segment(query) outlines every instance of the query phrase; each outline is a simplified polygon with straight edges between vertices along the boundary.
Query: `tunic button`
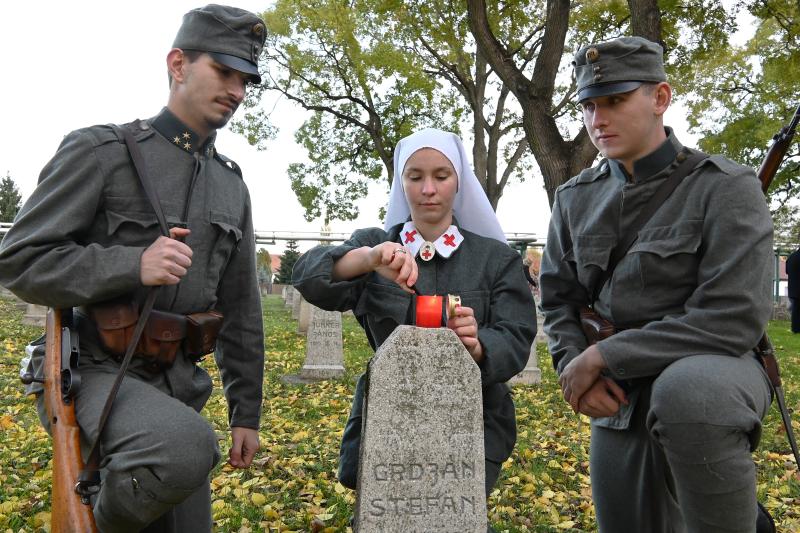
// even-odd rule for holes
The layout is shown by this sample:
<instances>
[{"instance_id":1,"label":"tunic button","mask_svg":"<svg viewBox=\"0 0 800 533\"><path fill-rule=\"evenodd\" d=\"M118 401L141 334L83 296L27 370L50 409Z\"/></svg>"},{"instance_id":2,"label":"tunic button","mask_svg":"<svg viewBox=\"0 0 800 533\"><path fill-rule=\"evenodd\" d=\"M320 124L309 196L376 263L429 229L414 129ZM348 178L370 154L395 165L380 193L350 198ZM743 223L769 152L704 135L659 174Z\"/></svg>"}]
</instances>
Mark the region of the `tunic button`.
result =
<instances>
[{"instance_id":1,"label":"tunic button","mask_svg":"<svg viewBox=\"0 0 800 533\"><path fill-rule=\"evenodd\" d=\"M143 121L144 122L140 122L140 129L146 131L150 129L150 127L148 123Z\"/></svg>"},{"instance_id":2,"label":"tunic button","mask_svg":"<svg viewBox=\"0 0 800 533\"><path fill-rule=\"evenodd\" d=\"M596 74L594 77L594 81L598 81L602 79L603 76L600 74Z\"/></svg>"},{"instance_id":3,"label":"tunic button","mask_svg":"<svg viewBox=\"0 0 800 533\"><path fill-rule=\"evenodd\" d=\"M621 375L625 375L626 372L624 368L618 368L617 370L617 374Z\"/></svg>"},{"instance_id":4,"label":"tunic button","mask_svg":"<svg viewBox=\"0 0 800 533\"><path fill-rule=\"evenodd\" d=\"M680 163L681 163L687 159L687 156L685 152L680 152L676 157L677 161Z\"/></svg>"}]
</instances>

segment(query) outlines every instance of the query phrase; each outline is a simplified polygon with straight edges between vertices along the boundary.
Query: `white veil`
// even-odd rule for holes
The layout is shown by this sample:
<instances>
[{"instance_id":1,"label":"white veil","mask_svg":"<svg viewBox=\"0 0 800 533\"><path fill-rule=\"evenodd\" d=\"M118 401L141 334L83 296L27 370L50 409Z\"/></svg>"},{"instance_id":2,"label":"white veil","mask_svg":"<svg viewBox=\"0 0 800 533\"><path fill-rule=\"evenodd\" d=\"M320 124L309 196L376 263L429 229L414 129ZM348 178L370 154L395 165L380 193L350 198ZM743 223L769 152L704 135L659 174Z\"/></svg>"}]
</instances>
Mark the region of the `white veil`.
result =
<instances>
[{"instance_id":1,"label":"white veil","mask_svg":"<svg viewBox=\"0 0 800 533\"><path fill-rule=\"evenodd\" d=\"M405 222L411 213L403 190L402 175L406 162L412 154L423 148L432 148L438 150L450 160L457 174L459 182L453 205L453 213L460 227L476 234L505 243L507 242L499 222L470 164L461 139L453 133L431 128L427 128L416 132L400 140L395 149L394 162L394 175L384 227L387 230L397 224Z\"/></svg>"}]
</instances>

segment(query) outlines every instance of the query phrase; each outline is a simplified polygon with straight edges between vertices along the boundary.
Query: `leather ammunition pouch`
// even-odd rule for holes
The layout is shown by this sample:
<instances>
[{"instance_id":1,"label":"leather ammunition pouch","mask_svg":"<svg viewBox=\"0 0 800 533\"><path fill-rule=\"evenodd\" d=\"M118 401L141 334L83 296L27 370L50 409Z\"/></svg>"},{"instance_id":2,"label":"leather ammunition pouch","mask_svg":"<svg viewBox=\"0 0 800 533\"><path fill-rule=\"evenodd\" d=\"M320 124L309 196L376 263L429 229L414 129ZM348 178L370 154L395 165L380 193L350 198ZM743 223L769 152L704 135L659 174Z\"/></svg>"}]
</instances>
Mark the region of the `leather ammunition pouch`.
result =
<instances>
[{"instance_id":1,"label":"leather ammunition pouch","mask_svg":"<svg viewBox=\"0 0 800 533\"><path fill-rule=\"evenodd\" d=\"M185 352L186 356L193 361L197 361L207 354L213 352L216 347L216 341L223 322L223 317L221 313L215 310L206 312L189 314L185 316L187 325L186 329Z\"/></svg>"},{"instance_id":2,"label":"leather ammunition pouch","mask_svg":"<svg viewBox=\"0 0 800 533\"><path fill-rule=\"evenodd\" d=\"M183 347L185 356L195 362L215 349L217 337L222 325L223 315L217 311L213 311L184 315L163 311L153 310L148 318L140 339L136 346L135 355L148 360L152 364L154 369L162 370L172 366L179 350ZM88 311L89 316L95 324L100 341L104 349L117 360L122 359L130 341L139 316L138 307L133 301L113 300L89 306Z\"/></svg>"},{"instance_id":3,"label":"leather ammunition pouch","mask_svg":"<svg viewBox=\"0 0 800 533\"><path fill-rule=\"evenodd\" d=\"M610 337L617 332L617 328L609 321L603 318L591 308L587 306L580 309L580 321L583 332L589 345L593 345L600 341Z\"/></svg>"}]
</instances>

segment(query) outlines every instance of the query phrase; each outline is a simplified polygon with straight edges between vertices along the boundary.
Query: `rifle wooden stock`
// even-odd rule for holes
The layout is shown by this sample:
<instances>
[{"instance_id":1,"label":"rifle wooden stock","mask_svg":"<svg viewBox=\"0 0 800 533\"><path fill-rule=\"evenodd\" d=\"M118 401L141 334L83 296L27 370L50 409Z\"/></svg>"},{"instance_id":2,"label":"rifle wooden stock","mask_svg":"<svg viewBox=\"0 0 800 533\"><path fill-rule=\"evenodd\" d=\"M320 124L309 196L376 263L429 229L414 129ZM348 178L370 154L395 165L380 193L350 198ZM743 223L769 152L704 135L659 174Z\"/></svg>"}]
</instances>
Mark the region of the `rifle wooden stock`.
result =
<instances>
[{"instance_id":1,"label":"rifle wooden stock","mask_svg":"<svg viewBox=\"0 0 800 533\"><path fill-rule=\"evenodd\" d=\"M784 158L791 144L800 120L800 104L788 126L782 128L780 132L774 136L773 141L758 171L757 176L761 183L763 192L766 193Z\"/></svg>"},{"instance_id":2,"label":"rifle wooden stock","mask_svg":"<svg viewBox=\"0 0 800 533\"><path fill-rule=\"evenodd\" d=\"M52 308L48 310L46 326L46 351L44 367L44 394L46 408L51 427L50 431L53 442L53 461L51 507L51 529L52 533L97 532L91 507L82 503L80 497L75 491L75 486L83 464L80 447L80 431L75 415L74 402L65 403L62 397L61 365L62 357L62 321L61 310Z\"/></svg>"}]
</instances>

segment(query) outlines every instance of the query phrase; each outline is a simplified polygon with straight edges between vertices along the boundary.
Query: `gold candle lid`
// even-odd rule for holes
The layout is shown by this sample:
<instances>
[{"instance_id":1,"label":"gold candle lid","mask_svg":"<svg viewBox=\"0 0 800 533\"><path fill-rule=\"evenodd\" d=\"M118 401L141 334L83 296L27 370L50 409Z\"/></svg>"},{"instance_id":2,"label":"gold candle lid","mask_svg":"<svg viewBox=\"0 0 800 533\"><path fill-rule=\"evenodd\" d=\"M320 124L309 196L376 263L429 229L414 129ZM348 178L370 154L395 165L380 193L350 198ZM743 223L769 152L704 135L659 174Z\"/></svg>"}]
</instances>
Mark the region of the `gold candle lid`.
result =
<instances>
[{"instance_id":1,"label":"gold candle lid","mask_svg":"<svg viewBox=\"0 0 800 533\"><path fill-rule=\"evenodd\" d=\"M461 296L448 294L447 307L447 315L448 319L455 315L456 307L457 306L461 305Z\"/></svg>"}]
</instances>

